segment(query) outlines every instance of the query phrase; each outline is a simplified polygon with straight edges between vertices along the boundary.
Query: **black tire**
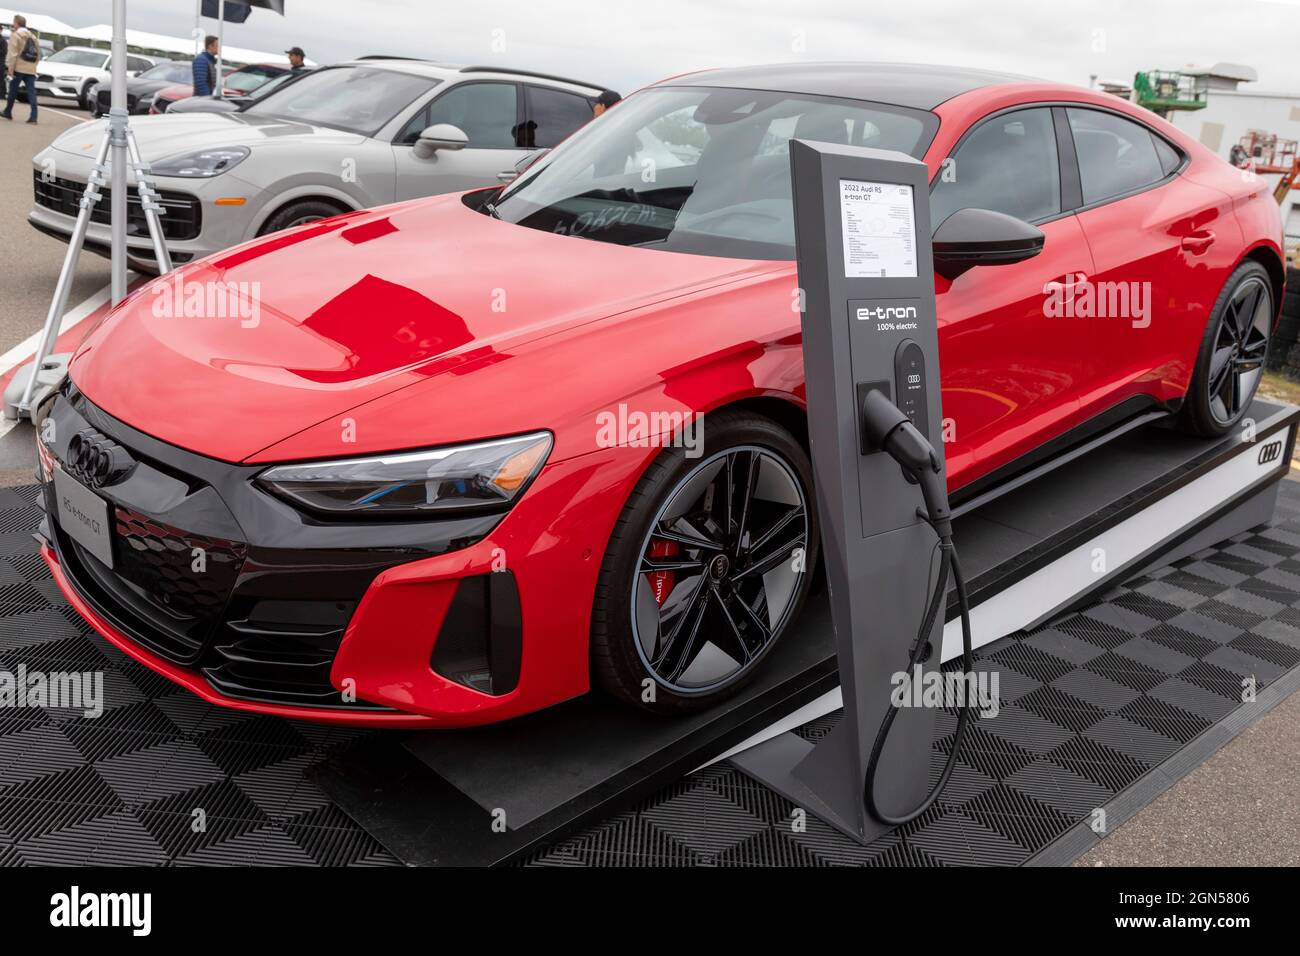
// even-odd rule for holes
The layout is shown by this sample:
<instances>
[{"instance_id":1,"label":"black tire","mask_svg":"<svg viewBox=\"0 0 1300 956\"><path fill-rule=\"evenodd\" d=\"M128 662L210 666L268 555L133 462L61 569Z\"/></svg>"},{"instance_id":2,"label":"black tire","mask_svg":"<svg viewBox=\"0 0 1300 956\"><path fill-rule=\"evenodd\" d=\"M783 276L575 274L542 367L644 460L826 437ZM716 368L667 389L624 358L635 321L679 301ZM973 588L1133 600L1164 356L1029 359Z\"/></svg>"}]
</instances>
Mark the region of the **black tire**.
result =
<instances>
[{"instance_id":1,"label":"black tire","mask_svg":"<svg viewBox=\"0 0 1300 956\"><path fill-rule=\"evenodd\" d=\"M656 714L671 715L703 709L731 696L756 673L767 654L797 616L808 593L819 544L810 462L804 449L788 431L767 418L741 411L723 411L704 416L704 454L690 459L683 448L665 448L635 486L612 533L596 587L591 630L591 663L593 682L624 701ZM647 580L655 575L644 570L652 539L683 527L685 521L692 538L710 536L734 542L708 551L681 545L681 558L697 557L698 577L683 570L667 595L650 596L654 649L647 652L634 616L634 600L640 597L640 621L645 621ZM685 640L675 683L653 670L651 658L675 639L659 629L678 586L686 597L675 605L686 609L670 620L697 623ZM720 505L708 486L743 495L744 487L763 485L767 492L751 495L752 528L744 531L745 519L733 520L739 499L725 493ZM683 679L705 658L713 667L724 656L740 669L690 686ZM716 510L694 510L660 519L669 503L689 502L697 492ZM769 601L768 574L777 573L780 607ZM736 659L737 640L746 646L743 663ZM770 540L760 530L781 525ZM717 516L728 526L725 535L712 520ZM778 486L787 501L767 494ZM794 561L802 545L802 570ZM709 654L689 652L698 643ZM803 518L791 517L799 506L805 510ZM719 628L703 626L713 620ZM724 576L728 570L740 580Z\"/></svg>"},{"instance_id":2,"label":"black tire","mask_svg":"<svg viewBox=\"0 0 1300 956\"><path fill-rule=\"evenodd\" d=\"M86 111L90 111L90 100L88 95L91 84L86 84L79 90L77 99L79 108Z\"/></svg>"},{"instance_id":3,"label":"black tire","mask_svg":"<svg viewBox=\"0 0 1300 956\"><path fill-rule=\"evenodd\" d=\"M290 203L275 213L265 222L260 230L258 235L265 235L298 225L338 215L343 211L336 205L328 201L315 199L307 199Z\"/></svg>"},{"instance_id":4,"label":"black tire","mask_svg":"<svg viewBox=\"0 0 1300 956\"><path fill-rule=\"evenodd\" d=\"M1262 364L1253 376L1245 374L1255 370L1243 367L1242 373L1231 371L1224 373L1232 378L1231 387L1225 378L1219 378L1225 387L1211 395L1211 363L1225 354L1225 339L1232 336L1224 326L1225 320L1238 317L1248 306L1241 297L1257 293L1264 298L1262 307L1268 317L1263 333L1265 347L1273 313L1273 293L1269 274L1261 264L1251 261L1240 264L1228 278L1212 309L1204 333L1191 382L1177 421L1178 426L1187 433L1203 437L1216 437L1225 434L1239 422L1246 412L1262 374ZM1241 361L1249 365L1259 344L1257 335L1251 341L1250 356L1242 355ZM1238 354L1234 350L1225 361L1231 363L1238 362ZM1252 315L1261 315L1261 307L1258 303L1250 310ZM1258 357L1261 364L1266 356L1261 352ZM1224 400L1225 393L1231 393L1231 400ZM1221 363L1215 373L1223 372Z\"/></svg>"}]
</instances>

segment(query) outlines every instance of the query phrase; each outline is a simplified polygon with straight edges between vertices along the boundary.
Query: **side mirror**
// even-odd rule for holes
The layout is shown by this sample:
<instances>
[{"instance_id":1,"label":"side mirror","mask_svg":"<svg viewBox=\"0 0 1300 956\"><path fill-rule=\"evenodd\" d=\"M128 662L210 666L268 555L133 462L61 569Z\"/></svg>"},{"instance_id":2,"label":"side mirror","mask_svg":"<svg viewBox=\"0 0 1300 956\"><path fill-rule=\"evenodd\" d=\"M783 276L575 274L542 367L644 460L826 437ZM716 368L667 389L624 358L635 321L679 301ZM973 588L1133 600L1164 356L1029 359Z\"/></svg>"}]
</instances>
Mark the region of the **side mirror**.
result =
<instances>
[{"instance_id":1,"label":"side mirror","mask_svg":"<svg viewBox=\"0 0 1300 956\"><path fill-rule=\"evenodd\" d=\"M520 175L533 165L545 155L550 152L550 148L539 148L528 154L523 157L514 164L514 168L516 175Z\"/></svg>"},{"instance_id":2,"label":"side mirror","mask_svg":"<svg viewBox=\"0 0 1300 956\"><path fill-rule=\"evenodd\" d=\"M951 281L975 266L1011 264L1027 260L1041 252L1045 242L1045 234L1036 227L1012 216L983 208L964 208L953 213L939 225L931 240L936 272Z\"/></svg>"},{"instance_id":3,"label":"side mirror","mask_svg":"<svg viewBox=\"0 0 1300 956\"><path fill-rule=\"evenodd\" d=\"M422 159L432 158L439 149L460 150L468 144L467 135L459 128L450 124L435 124L423 130L414 145L415 155Z\"/></svg>"}]
</instances>

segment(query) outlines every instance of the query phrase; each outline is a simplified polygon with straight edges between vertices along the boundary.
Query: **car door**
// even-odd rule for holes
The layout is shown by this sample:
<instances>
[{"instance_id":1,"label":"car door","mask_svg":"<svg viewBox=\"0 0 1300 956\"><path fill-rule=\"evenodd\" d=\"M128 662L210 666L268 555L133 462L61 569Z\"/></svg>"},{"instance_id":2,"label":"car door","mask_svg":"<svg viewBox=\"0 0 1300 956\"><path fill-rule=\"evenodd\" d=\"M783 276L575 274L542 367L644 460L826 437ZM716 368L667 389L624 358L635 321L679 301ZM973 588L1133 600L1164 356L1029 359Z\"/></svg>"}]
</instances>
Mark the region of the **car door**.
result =
<instances>
[{"instance_id":1,"label":"car door","mask_svg":"<svg viewBox=\"0 0 1300 956\"><path fill-rule=\"evenodd\" d=\"M1113 359L1081 407L1090 415L1125 401L1136 401L1154 393L1156 398L1176 401L1185 391L1205 323L1224 278L1220 259L1237 247L1239 235L1225 195L1177 175L1185 160L1174 146L1142 123L1107 110L1070 106L1061 111L1067 116L1079 170L1081 205L1077 215L1089 243L1095 265L1093 288L1094 316L1087 324L1093 337L1104 344Z\"/></svg>"},{"instance_id":2,"label":"car door","mask_svg":"<svg viewBox=\"0 0 1300 956\"><path fill-rule=\"evenodd\" d=\"M1079 397L1105 360L1098 347L1058 319L1049 317L1045 307L1052 282L1069 283L1093 270L1091 257L1081 228L1063 195L1059 137L1050 106L1008 110L980 120L961 140L931 187L931 218L934 229L959 208L988 208L1036 224L1047 237L1041 254L1022 263L974 268L952 281L936 276L946 451L949 469L976 478L1011 462L1079 422Z\"/></svg>"},{"instance_id":3,"label":"car door","mask_svg":"<svg viewBox=\"0 0 1300 956\"><path fill-rule=\"evenodd\" d=\"M400 200L473 188L505 181L515 175L514 166L532 150L520 145L524 122L522 98L518 83L484 80L457 84L440 93L405 125L393 143L396 177L396 198ZM413 148L422 130L438 123L456 126L466 134L468 144L461 150L440 149L428 159L417 156Z\"/></svg>"}]
</instances>

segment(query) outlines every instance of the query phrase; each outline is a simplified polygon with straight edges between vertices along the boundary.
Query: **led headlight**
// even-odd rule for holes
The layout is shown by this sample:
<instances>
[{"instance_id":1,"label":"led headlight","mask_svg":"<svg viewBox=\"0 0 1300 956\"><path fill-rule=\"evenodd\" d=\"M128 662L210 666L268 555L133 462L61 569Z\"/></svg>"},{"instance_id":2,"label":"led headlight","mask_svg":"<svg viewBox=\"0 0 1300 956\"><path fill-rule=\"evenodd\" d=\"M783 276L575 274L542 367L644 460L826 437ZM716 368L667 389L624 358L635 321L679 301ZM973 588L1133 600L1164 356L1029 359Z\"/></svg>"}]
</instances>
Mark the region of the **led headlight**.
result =
<instances>
[{"instance_id":1,"label":"led headlight","mask_svg":"<svg viewBox=\"0 0 1300 956\"><path fill-rule=\"evenodd\" d=\"M151 163L150 170L154 175L188 178L208 178L224 173L240 163L249 155L250 151L247 147L236 146L200 150L168 157Z\"/></svg>"},{"instance_id":2,"label":"led headlight","mask_svg":"<svg viewBox=\"0 0 1300 956\"><path fill-rule=\"evenodd\" d=\"M551 449L552 439L546 431L516 437L410 453L275 466L260 474L255 481L272 492L311 511L338 515L421 516L475 509L506 509L537 474Z\"/></svg>"}]
</instances>

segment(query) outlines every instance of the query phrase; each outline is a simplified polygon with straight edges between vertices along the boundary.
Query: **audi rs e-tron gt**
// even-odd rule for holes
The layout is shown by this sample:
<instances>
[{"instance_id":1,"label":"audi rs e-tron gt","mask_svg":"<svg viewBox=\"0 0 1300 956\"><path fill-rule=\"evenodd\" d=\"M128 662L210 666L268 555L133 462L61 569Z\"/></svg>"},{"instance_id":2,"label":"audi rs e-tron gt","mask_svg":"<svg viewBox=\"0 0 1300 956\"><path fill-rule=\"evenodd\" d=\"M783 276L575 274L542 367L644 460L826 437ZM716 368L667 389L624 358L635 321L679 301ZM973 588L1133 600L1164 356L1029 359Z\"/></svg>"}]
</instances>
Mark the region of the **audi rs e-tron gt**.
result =
<instances>
[{"instance_id":1,"label":"audi rs e-tron gt","mask_svg":"<svg viewBox=\"0 0 1300 956\"><path fill-rule=\"evenodd\" d=\"M791 138L901 150L929 165L949 486L956 499L993 488L1019 470L1156 410L1195 435L1218 436L1238 423L1254 391L1283 288L1280 216L1262 181L1247 179L1168 123L1108 94L991 73L903 65L805 64L695 72L644 89L583 128L509 184L335 216L212 254L133 292L82 344L63 386L39 408L46 562L74 608L114 645L212 703L321 721L455 727L522 715L600 687L636 705L669 714L718 701L754 673L798 613L817 561L818 536L807 440L788 153ZM1000 253L949 236L977 216ZM214 309L214 291L241 301Z\"/></svg>"}]
</instances>

